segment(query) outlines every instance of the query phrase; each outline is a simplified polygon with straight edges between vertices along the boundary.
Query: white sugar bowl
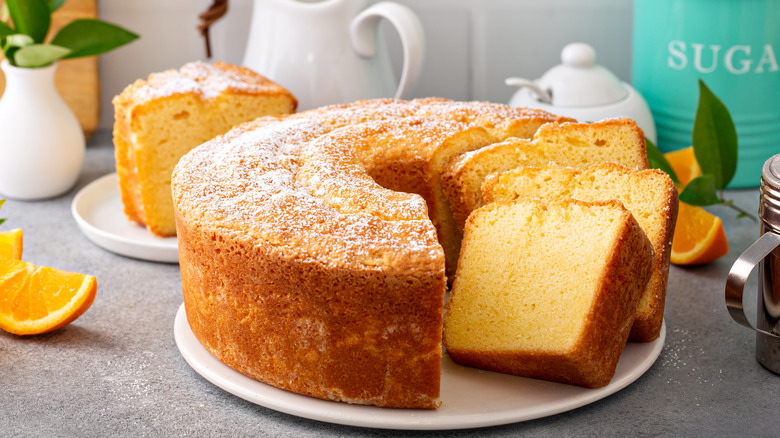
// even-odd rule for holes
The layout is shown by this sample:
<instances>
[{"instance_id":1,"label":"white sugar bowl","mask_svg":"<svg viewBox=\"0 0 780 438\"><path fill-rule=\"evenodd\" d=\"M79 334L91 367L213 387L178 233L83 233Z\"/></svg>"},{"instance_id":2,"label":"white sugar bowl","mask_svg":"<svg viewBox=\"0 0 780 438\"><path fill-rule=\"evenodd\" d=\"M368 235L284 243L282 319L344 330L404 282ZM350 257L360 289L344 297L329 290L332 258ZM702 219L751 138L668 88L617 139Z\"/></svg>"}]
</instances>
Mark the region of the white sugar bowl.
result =
<instances>
[{"instance_id":1,"label":"white sugar bowl","mask_svg":"<svg viewBox=\"0 0 780 438\"><path fill-rule=\"evenodd\" d=\"M643 131L646 137L655 143L657 139L655 124L649 108L643 97L627 83L621 81L611 72L595 63L595 51L590 45L583 43L571 43L564 47L561 54L562 64L554 67L548 71L539 79L534 81L520 78L506 78L506 85L520 87L509 102L509 106L536 108L555 114L574 118L581 122L592 122L607 118L626 117L634 119Z\"/></svg>"}]
</instances>

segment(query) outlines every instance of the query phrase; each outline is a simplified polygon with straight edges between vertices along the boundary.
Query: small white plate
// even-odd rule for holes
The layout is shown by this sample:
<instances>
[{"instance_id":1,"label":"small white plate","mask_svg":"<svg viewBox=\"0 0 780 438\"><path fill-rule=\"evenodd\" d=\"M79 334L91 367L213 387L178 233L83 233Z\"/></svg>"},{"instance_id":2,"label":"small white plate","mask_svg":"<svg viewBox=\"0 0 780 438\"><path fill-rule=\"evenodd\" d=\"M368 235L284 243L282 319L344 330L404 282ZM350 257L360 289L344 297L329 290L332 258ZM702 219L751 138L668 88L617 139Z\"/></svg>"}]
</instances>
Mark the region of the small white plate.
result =
<instances>
[{"instance_id":1,"label":"small white plate","mask_svg":"<svg viewBox=\"0 0 780 438\"><path fill-rule=\"evenodd\" d=\"M72 203L71 208L72 213L79 227L88 238L98 245L112 252L122 255L145 260L160 262L178 263L177 237L160 238L153 235L145 228L131 222L124 213L118 186L118 178L116 172L99 178L87 185L77 194Z\"/></svg>"},{"instance_id":2,"label":"small white plate","mask_svg":"<svg viewBox=\"0 0 780 438\"><path fill-rule=\"evenodd\" d=\"M628 343L623 352L614 377L609 385L596 390L480 370L457 365L445 354L442 360L441 395L442 406L437 410L392 409L348 404L317 399L282 390L254 380L228 367L212 356L199 342L190 329L183 304L177 312L174 324L174 334L177 345L183 357L197 373L223 390L251 402L271 409L305 418L345 425L390 429L419 430L439 430L473 428L520 422L557 414L583 406L609 396L630 384L646 372L659 356L665 340L666 327L664 322L660 337L651 343Z\"/></svg>"}]
</instances>

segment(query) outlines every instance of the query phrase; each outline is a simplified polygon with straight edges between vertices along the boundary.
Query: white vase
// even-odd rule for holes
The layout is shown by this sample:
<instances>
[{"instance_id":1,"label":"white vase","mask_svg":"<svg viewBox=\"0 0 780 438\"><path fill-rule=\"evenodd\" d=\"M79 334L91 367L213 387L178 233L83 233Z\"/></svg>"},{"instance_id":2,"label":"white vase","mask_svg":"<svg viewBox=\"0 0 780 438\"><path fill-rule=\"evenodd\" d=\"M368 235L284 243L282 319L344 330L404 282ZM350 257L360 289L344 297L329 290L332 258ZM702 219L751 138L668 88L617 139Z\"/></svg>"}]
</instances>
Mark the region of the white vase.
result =
<instances>
[{"instance_id":1,"label":"white vase","mask_svg":"<svg viewBox=\"0 0 780 438\"><path fill-rule=\"evenodd\" d=\"M80 173L85 153L85 138L78 120L59 94L54 83L56 64L40 68L20 68L11 65L7 60L3 60L1 66L6 78L6 88L0 100L0 196L20 200L34 200L50 198L63 194L73 187Z\"/></svg>"}]
</instances>

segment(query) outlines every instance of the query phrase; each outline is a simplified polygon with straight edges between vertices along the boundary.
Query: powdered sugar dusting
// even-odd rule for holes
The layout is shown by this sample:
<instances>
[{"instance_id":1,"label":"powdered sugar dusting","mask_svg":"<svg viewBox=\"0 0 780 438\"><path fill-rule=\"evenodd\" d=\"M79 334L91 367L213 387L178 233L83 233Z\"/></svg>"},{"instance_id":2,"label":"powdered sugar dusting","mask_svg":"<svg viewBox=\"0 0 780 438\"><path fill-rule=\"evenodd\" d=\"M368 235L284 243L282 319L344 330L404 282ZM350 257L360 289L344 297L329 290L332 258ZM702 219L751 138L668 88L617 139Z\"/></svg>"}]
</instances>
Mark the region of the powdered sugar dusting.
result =
<instances>
[{"instance_id":1,"label":"powdered sugar dusting","mask_svg":"<svg viewBox=\"0 0 780 438\"><path fill-rule=\"evenodd\" d=\"M312 119L337 127L373 121L412 117L459 122L472 126L479 126L491 128L519 120L530 120L534 119L550 122L569 120L537 109L515 107L487 102L460 102L439 98L425 98L408 101L389 99L376 99L347 104L334 105L320 108L293 115L295 117Z\"/></svg>"},{"instance_id":2,"label":"powdered sugar dusting","mask_svg":"<svg viewBox=\"0 0 780 438\"><path fill-rule=\"evenodd\" d=\"M387 221L365 212L343 211L322 199L296 180L301 160L301 151L313 140L326 133L329 128L315 121L290 119L292 120L262 120L241 125L225 135L200 146L182 158L174 173L174 188L180 209L191 212L200 211L211 221L240 224L275 245L323 250L334 257L354 258L370 264L386 258L388 247L405 248L421 257L433 258L442 256L434 249L437 234L427 219L412 221ZM312 242L320 244L325 248L317 248Z\"/></svg>"},{"instance_id":3,"label":"powdered sugar dusting","mask_svg":"<svg viewBox=\"0 0 780 438\"><path fill-rule=\"evenodd\" d=\"M197 61L183 65L179 70L170 70L150 75L148 79L134 84L134 97L141 101L157 99L174 95L192 93L205 100L212 99L229 90L248 93L260 93L264 91L279 90L278 85L246 69L237 68L223 63L209 64Z\"/></svg>"},{"instance_id":4,"label":"powdered sugar dusting","mask_svg":"<svg viewBox=\"0 0 780 438\"><path fill-rule=\"evenodd\" d=\"M368 266L392 266L398 258L415 259L422 263L443 263L443 252L437 241L436 230L428 219L426 201L414 194L397 192L383 188L372 179L356 157L357 152L370 155L370 160L389 160L393 154L422 162L430 158L432 151L449 136L475 125L495 107L506 108L507 118L536 117L536 112L515 111L504 106L478 103L458 104L438 99L427 99L415 101L376 100L329 107L286 117L266 117L240 125L229 132L196 148L180 160L173 174L174 203L184 217L258 238L270 245L293 250L311 257L326 254L325 264L337 260Z\"/></svg>"}]
</instances>

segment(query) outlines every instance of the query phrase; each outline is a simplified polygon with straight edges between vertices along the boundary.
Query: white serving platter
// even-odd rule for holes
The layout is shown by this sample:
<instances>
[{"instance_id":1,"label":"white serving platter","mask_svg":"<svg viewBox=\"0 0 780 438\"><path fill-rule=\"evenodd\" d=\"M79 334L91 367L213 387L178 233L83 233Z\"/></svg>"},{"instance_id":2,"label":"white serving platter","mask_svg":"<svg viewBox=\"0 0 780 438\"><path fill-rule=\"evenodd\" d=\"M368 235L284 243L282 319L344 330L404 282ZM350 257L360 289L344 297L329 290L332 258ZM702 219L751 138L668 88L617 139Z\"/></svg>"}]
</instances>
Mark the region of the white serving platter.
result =
<instances>
[{"instance_id":1,"label":"white serving platter","mask_svg":"<svg viewBox=\"0 0 780 438\"><path fill-rule=\"evenodd\" d=\"M665 322L658 340L648 343L628 343L623 351L614 377L609 385L596 389L588 389L575 386L519 377L459 366L445 355L442 360L441 389L441 407L437 410L392 409L348 404L311 398L276 388L254 380L230 368L212 356L199 342L190 329L183 304L175 316L174 327L175 341L183 357L198 374L225 391L255 404L300 417L343 425L388 429L415 430L441 430L485 427L525 421L562 413L600 400L626 387L645 373L660 355L666 336Z\"/></svg>"}]
</instances>

